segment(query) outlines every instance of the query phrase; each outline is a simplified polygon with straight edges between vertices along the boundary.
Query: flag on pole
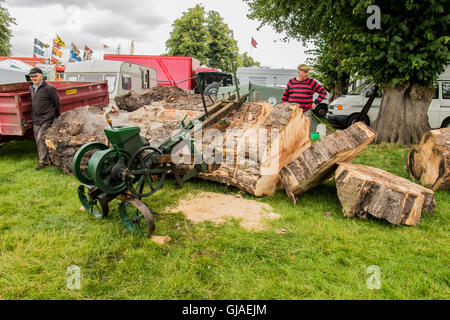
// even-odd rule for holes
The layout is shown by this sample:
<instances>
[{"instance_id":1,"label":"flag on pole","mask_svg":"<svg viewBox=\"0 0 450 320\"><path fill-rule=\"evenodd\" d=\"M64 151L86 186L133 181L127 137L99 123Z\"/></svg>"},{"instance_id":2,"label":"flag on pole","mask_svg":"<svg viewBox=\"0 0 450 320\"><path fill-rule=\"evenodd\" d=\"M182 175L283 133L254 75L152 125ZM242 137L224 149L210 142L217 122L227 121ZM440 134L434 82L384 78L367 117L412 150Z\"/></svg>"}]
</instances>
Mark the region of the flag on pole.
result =
<instances>
[{"instance_id":1,"label":"flag on pole","mask_svg":"<svg viewBox=\"0 0 450 320\"><path fill-rule=\"evenodd\" d=\"M62 56L63 52L59 50L55 47L53 47L52 50L52 55L55 56L59 57L60 59Z\"/></svg>"},{"instance_id":2,"label":"flag on pole","mask_svg":"<svg viewBox=\"0 0 450 320\"><path fill-rule=\"evenodd\" d=\"M257 48L257 42L256 41L252 36L251 41L251 45L255 48Z\"/></svg>"},{"instance_id":3,"label":"flag on pole","mask_svg":"<svg viewBox=\"0 0 450 320\"><path fill-rule=\"evenodd\" d=\"M71 44L71 48L70 53L69 62L81 61L81 58L79 57L80 51L73 41Z\"/></svg>"},{"instance_id":4,"label":"flag on pole","mask_svg":"<svg viewBox=\"0 0 450 320\"><path fill-rule=\"evenodd\" d=\"M44 43L36 38L34 39L33 56L34 57L40 57L44 58L44 50L42 49L49 47L49 45Z\"/></svg>"},{"instance_id":5,"label":"flag on pole","mask_svg":"<svg viewBox=\"0 0 450 320\"><path fill-rule=\"evenodd\" d=\"M91 60L92 58L92 56L93 50L92 50L86 45L85 44L84 53L83 60Z\"/></svg>"},{"instance_id":6,"label":"flag on pole","mask_svg":"<svg viewBox=\"0 0 450 320\"><path fill-rule=\"evenodd\" d=\"M60 35L56 35L56 37L54 41L54 45L55 43L59 49L59 47L63 47L65 48L66 46L64 42L59 36Z\"/></svg>"},{"instance_id":7,"label":"flag on pole","mask_svg":"<svg viewBox=\"0 0 450 320\"><path fill-rule=\"evenodd\" d=\"M109 46L105 44L103 44L103 48L109 48Z\"/></svg>"}]
</instances>

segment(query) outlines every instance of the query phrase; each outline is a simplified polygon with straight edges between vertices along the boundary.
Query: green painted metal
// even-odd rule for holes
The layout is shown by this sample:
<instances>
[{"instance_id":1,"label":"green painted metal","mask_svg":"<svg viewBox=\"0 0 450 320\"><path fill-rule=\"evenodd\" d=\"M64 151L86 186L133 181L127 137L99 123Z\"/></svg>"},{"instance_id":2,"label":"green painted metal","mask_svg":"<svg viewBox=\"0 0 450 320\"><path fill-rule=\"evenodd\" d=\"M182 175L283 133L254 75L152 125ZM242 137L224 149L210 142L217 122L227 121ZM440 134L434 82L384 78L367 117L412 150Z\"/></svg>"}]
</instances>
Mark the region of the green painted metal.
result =
<instances>
[{"instance_id":1,"label":"green painted metal","mask_svg":"<svg viewBox=\"0 0 450 320\"><path fill-rule=\"evenodd\" d=\"M99 219L104 218L107 214L107 208L102 208L102 206L99 199L93 198L89 192L87 187L81 184L78 188L78 195L81 203L88 213Z\"/></svg>"},{"instance_id":2,"label":"green painted metal","mask_svg":"<svg viewBox=\"0 0 450 320\"><path fill-rule=\"evenodd\" d=\"M104 132L108 139L112 144L117 146L118 148L126 150L130 154L134 153L134 151L144 146L145 139L139 135L141 129L137 126L117 126L112 128L108 127L105 127Z\"/></svg>"},{"instance_id":3,"label":"green painted metal","mask_svg":"<svg viewBox=\"0 0 450 320\"><path fill-rule=\"evenodd\" d=\"M91 158L89 162L88 171L89 176L93 179L96 187L108 194L116 194L126 190L126 182L118 175L122 170L126 169L126 162L128 162L129 154L124 150L119 151L120 157L114 148L112 148L105 150L96 152ZM119 159L122 155L123 161Z\"/></svg>"},{"instance_id":4,"label":"green painted metal","mask_svg":"<svg viewBox=\"0 0 450 320\"><path fill-rule=\"evenodd\" d=\"M109 147L102 143L98 142L92 142L84 145L77 151L73 158L72 165L72 171L75 177L82 183L88 185L94 185L93 179L81 169L81 162L84 155L88 152L96 149L101 150L105 150Z\"/></svg>"},{"instance_id":5,"label":"green painted metal","mask_svg":"<svg viewBox=\"0 0 450 320\"><path fill-rule=\"evenodd\" d=\"M153 233L155 229L155 225L152 214L147 206L142 202L137 199L127 199L119 204L119 213L120 217L126 228L143 236L148 237Z\"/></svg>"}]
</instances>

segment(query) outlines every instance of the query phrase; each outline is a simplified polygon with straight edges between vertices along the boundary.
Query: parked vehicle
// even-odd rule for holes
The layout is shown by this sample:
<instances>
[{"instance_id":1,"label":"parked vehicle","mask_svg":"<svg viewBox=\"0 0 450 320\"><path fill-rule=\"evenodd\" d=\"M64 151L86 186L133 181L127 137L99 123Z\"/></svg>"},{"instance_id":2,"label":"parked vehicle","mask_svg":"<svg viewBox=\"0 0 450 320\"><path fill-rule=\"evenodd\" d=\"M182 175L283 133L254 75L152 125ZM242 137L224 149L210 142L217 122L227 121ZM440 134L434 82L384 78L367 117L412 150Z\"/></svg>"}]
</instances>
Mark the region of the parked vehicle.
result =
<instances>
[{"instance_id":1,"label":"parked vehicle","mask_svg":"<svg viewBox=\"0 0 450 320\"><path fill-rule=\"evenodd\" d=\"M355 89L347 94L336 99L330 104L327 118L330 123L339 128L346 128L355 122L359 115L363 107L369 98L375 86L373 83L363 83ZM428 110L428 115L429 123L431 128L450 127L450 66L446 70L439 78L436 84L436 89L431 103ZM374 122L377 118L382 98L381 93L379 90L367 115L363 121L368 125Z\"/></svg>"},{"instance_id":2,"label":"parked vehicle","mask_svg":"<svg viewBox=\"0 0 450 320\"><path fill-rule=\"evenodd\" d=\"M133 63L120 61L89 60L87 61L69 63L66 65L64 79L67 81L79 81L94 82L107 81L110 101L110 105L115 105L114 100L115 97L133 91L137 93L143 93L148 89L157 85L157 81L156 70L145 66Z\"/></svg>"},{"instance_id":3,"label":"parked vehicle","mask_svg":"<svg viewBox=\"0 0 450 320\"><path fill-rule=\"evenodd\" d=\"M0 85L0 143L25 137L33 137L32 131L31 114L31 95L29 90L30 82L21 82L12 84ZM84 106L96 106L101 108L107 107L109 102L108 87L107 82L96 82L92 83L80 82L65 82L67 81L55 82L47 82L56 87L58 95L61 101L61 113Z\"/></svg>"},{"instance_id":4,"label":"parked vehicle","mask_svg":"<svg viewBox=\"0 0 450 320\"><path fill-rule=\"evenodd\" d=\"M185 90L195 90L195 76L199 67L200 69L200 62L192 57L172 56L133 55L104 54L104 60L124 61L127 62L136 63L156 70L158 77L157 84L169 86L175 85Z\"/></svg>"}]
</instances>

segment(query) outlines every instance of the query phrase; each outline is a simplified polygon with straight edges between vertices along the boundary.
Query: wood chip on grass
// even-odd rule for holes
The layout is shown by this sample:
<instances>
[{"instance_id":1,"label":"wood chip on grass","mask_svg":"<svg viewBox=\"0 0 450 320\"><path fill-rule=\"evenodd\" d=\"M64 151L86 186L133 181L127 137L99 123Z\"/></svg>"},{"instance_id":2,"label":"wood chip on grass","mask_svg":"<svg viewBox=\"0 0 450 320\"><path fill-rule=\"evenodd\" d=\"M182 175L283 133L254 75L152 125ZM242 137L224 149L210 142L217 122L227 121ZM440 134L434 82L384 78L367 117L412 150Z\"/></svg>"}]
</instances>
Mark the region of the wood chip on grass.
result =
<instances>
[{"instance_id":1,"label":"wood chip on grass","mask_svg":"<svg viewBox=\"0 0 450 320\"><path fill-rule=\"evenodd\" d=\"M200 223L205 221L209 221L218 224L226 222L227 219L236 219L240 221L240 226L250 231L260 231L267 228L265 221L281 218L279 214L275 213L270 205L253 200L248 200L243 198L239 195L230 195L207 192L203 192L196 196L185 200L180 200L178 206L169 212L175 213L182 212L186 218L194 223Z\"/></svg>"}]
</instances>

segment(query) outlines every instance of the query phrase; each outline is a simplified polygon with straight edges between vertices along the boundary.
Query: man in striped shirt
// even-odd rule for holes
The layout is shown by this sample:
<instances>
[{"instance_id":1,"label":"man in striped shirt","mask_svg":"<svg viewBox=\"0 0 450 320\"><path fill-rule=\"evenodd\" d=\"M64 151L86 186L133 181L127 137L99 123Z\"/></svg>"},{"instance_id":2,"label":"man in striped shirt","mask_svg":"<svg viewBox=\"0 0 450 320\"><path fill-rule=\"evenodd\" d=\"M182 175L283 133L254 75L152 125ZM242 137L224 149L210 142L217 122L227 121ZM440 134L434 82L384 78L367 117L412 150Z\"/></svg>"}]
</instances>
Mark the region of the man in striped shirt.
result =
<instances>
[{"instance_id":1,"label":"man in striped shirt","mask_svg":"<svg viewBox=\"0 0 450 320\"><path fill-rule=\"evenodd\" d=\"M304 64L300 64L298 67L298 74L296 78L292 78L288 83L282 98L282 103L288 102L291 103L298 103L302 109L306 117L310 118L310 132L315 132L317 128L317 123L312 114L312 110L314 110L318 104L326 98L327 92L325 88L319 84L316 80L309 78L309 72L310 68ZM319 95L313 103L313 95L316 91Z\"/></svg>"}]
</instances>

